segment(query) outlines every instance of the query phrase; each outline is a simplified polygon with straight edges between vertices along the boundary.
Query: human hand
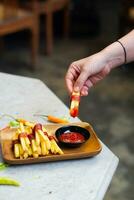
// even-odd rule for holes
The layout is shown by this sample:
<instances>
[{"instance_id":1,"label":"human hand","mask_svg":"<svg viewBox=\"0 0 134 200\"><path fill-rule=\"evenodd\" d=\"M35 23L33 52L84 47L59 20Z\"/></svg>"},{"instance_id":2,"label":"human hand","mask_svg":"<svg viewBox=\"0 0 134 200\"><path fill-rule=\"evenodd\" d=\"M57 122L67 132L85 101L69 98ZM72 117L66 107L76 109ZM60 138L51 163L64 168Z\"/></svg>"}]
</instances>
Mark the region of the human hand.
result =
<instances>
[{"instance_id":1,"label":"human hand","mask_svg":"<svg viewBox=\"0 0 134 200\"><path fill-rule=\"evenodd\" d=\"M66 74L65 81L66 79L66 84L70 94L71 93L74 92L72 91L79 92L84 96L88 95L89 89L99 81L103 79L109 73L111 69L119 66L123 64L124 63L134 61L134 44L133 46L134 40L134 30L132 30L132 31L117 41L108 46L98 53L86 58L73 62L70 66Z\"/></svg>"},{"instance_id":2,"label":"human hand","mask_svg":"<svg viewBox=\"0 0 134 200\"><path fill-rule=\"evenodd\" d=\"M66 74L66 75L65 79L68 91L71 93L74 91L80 91L81 95L83 96L87 96L90 88L95 85L98 81L102 80L110 71L111 69L110 64L102 52L100 52L98 53L93 55L77 61L73 62L70 66Z\"/></svg>"}]
</instances>

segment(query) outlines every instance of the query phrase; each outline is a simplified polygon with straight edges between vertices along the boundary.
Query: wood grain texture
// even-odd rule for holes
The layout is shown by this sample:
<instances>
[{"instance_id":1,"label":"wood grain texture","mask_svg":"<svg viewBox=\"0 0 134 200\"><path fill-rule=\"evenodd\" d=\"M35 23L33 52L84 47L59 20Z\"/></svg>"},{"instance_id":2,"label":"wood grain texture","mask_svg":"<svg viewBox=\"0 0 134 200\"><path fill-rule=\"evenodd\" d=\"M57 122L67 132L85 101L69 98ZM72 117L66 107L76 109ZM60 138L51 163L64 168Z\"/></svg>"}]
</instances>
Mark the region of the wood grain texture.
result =
<instances>
[{"instance_id":1,"label":"wood grain texture","mask_svg":"<svg viewBox=\"0 0 134 200\"><path fill-rule=\"evenodd\" d=\"M75 148L71 147L73 148L68 147L60 146L64 153L63 155L54 155L50 154L46 156L42 156L38 158L28 157L30 158L24 159L16 159L13 154L12 146L12 142L11 138L15 131L15 129L13 130L5 130L0 132L1 138L2 155L4 160L8 163L11 164L26 164L44 162L48 162L62 160L78 159L82 158L91 157L96 155L100 153L102 148L98 138L91 125L87 123L83 122L78 122L80 123L71 123L68 125L77 125L86 128L90 133L90 137L87 142L80 146L80 147ZM45 127L49 133L53 134L54 135L56 130L62 126L65 126L62 124L47 124L49 125L45 125Z\"/></svg>"}]
</instances>

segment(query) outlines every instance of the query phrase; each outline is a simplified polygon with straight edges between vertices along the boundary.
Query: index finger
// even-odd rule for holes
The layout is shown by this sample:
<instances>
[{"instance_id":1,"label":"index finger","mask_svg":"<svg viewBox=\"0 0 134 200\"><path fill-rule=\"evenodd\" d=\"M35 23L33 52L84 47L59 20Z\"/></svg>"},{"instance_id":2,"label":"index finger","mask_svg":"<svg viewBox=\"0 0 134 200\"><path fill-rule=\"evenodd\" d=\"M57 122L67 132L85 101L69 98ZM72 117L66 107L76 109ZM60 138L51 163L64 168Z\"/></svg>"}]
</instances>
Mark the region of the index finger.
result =
<instances>
[{"instance_id":1,"label":"index finger","mask_svg":"<svg viewBox=\"0 0 134 200\"><path fill-rule=\"evenodd\" d=\"M73 90L74 84L78 76L78 75L75 69L71 64L67 72L65 79L67 88L70 94L71 92L72 94Z\"/></svg>"},{"instance_id":2,"label":"index finger","mask_svg":"<svg viewBox=\"0 0 134 200\"><path fill-rule=\"evenodd\" d=\"M74 81L73 82L73 77L68 70L66 77L65 78L66 85L69 92L70 93L72 93L73 89Z\"/></svg>"}]
</instances>

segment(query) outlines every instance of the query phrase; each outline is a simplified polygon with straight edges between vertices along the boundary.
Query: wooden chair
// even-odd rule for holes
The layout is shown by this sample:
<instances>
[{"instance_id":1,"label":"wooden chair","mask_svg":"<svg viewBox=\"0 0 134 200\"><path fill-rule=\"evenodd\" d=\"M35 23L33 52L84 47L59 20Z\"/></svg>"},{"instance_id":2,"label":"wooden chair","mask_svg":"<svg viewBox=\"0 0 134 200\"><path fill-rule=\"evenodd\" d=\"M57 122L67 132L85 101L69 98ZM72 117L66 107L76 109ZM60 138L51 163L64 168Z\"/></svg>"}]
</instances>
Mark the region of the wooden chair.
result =
<instances>
[{"instance_id":1,"label":"wooden chair","mask_svg":"<svg viewBox=\"0 0 134 200\"><path fill-rule=\"evenodd\" d=\"M26 29L30 30L31 34L31 61L33 69L36 66L38 50L39 42L39 37L38 22L36 17L33 13L26 11L28 10L23 10L19 8L17 0L2 0L4 1L0 1L1 2L0 7L0 36L5 36L5 35L20 31ZM33 9L35 10L34 5L35 7L35 4L31 4L33 5Z\"/></svg>"},{"instance_id":2,"label":"wooden chair","mask_svg":"<svg viewBox=\"0 0 134 200\"><path fill-rule=\"evenodd\" d=\"M34 10L38 16L38 20L41 14L45 15L46 19L46 24L45 22L46 29L45 27L46 33L46 53L49 54L52 52L53 46L53 13L59 11L59 10L63 10L64 12L64 36L67 37L69 33L69 8L70 0L35 0L27 2L26 1L26 5L28 8L32 8L33 1L36 5Z\"/></svg>"}]
</instances>

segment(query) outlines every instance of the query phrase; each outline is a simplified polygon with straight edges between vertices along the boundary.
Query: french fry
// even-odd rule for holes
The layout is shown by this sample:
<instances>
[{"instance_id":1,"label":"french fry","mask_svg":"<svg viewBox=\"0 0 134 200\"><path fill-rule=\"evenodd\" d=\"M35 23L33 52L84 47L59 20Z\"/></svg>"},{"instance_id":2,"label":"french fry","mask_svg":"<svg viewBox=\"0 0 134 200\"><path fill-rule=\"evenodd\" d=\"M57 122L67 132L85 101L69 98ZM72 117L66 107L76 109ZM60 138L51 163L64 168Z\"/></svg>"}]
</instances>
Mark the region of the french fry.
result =
<instances>
[{"instance_id":1,"label":"french fry","mask_svg":"<svg viewBox=\"0 0 134 200\"><path fill-rule=\"evenodd\" d=\"M37 147L38 146L40 145L40 137L38 132L35 133L35 139Z\"/></svg>"},{"instance_id":2,"label":"french fry","mask_svg":"<svg viewBox=\"0 0 134 200\"><path fill-rule=\"evenodd\" d=\"M32 149L30 145L28 148L28 155L31 156L32 156Z\"/></svg>"},{"instance_id":3,"label":"french fry","mask_svg":"<svg viewBox=\"0 0 134 200\"><path fill-rule=\"evenodd\" d=\"M14 153L16 158L19 158L20 156L19 148L19 144L17 143L15 144L14 145Z\"/></svg>"},{"instance_id":4,"label":"french fry","mask_svg":"<svg viewBox=\"0 0 134 200\"><path fill-rule=\"evenodd\" d=\"M22 122L20 122L20 132L21 130L20 138L21 144L24 151L25 153L26 151L26 153L31 155L30 146L30 141L26 132L25 133L25 128ZM24 156L27 157L27 155Z\"/></svg>"},{"instance_id":5,"label":"french fry","mask_svg":"<svg viewBox=\"0 0 134 200\"><path fill-rule=\"evenodd\" d=\"M20 136L19 134L20 138L20 140L22 147L23 151L25 152L29 151L28 150L25 138L28 136L26 135L24 126L22 122L20 122L20 127L18 131L20 132Z\"/></svg>"},{"instance_id":6,"label":"french fry","mask_svg":"<svg viewBox=\"0 0 134 200\"><path fill-rule=\"evenodd\" d=\"M24 123L23 124L27 121L26 120L21 118L17 118L16 121L20 123Z\"/></svg>"},{"instance_id":7,"label":"french fry","mask_svg":"<svg viewBox=\"0 0 134 200\"><path fill-rule=\"evenodd\" d=\"M37 153L37 148L36 143L34 139L32 139L31 144L32 149L33 153Z\"/></svg>"},{"instance_id":8,"label":"french fry","mask_svg":"<svg viewBox=\"0 0 134 200\"><path fill-rule=\"evenodd\" d=\"M40 124L33 125L35 124L22 119L20 120L19 121L19 127L13 137L13 141L14 153L15 158L26 159L30 156L37 158L40 156L47 156L49 153L54 154L63 154L63 152L58 145L54 136L50 136L52 135Z\"/></svg>"},{"instance_id":9,"label":"french fry","mask_svg":"<svg viewBox=\"0 0 134 200\"><path fill-rule=\"evenodd\" d=\"M20 122L20 129L23 134L25 131L25 130L24 126L22 122Z\"/></svg>"},{"instance_id":10,"label":"french fry","mask_svg":"<svg viewBox=\"0 0 134 200\"><path fill-rule=\"evenodd\" d=\"M38 155L41 155L41 147L39 146L37 146L37 151Z\"/></svg>"},{"instance_id":11,"label":"french fry","mask_svg":"<svg viewBox=\"0 0 134 200\"><path fill-rule=\"evenodd\" d=\"M52 140L51 143L51 150L50 148L52 155L55 151L54 146Z\"/></svg>"},{"instance_id":12,"label":"french fry","mask_svg":"<svg viewBox=\"0 0 134 200\"><path fill-rule=\"evenodd\" d=\"M24 159L28 158L28 152L24 152L23 157Z\"/></svg>"},{"instance_id":13,"label":"french fry","mask_svg":"<svg viewBox=\"0 0 134 200\"><path fill-rule=\"evenodd\" d=\"M47 155L47 150L45 141L42 141L41 144L41 155L45 155L43 156Z\"/></svg>"},{"instance_id":14,"label":"french fry","mask_svg":"<svg viewBox=\"0 0 134 200\"><path fill-rule=\"evenodd\" d=\"M27 134L31 134L32 132L32 128L28 126L25 127L25 131Z\"/></svg>"},{"instance_id":15,"label":"french fry","mask_svg":"<svg viewBox=\"0 0 134 200\"><path fill-rule=\"evenodd\" d=\"M54 148L55 146L56 153L61 154L63 154L63 152L59 147L55 141L56 140L52 140L53 142Z\"/></svg>"},{"instance_id":16,"label":"french fry","mask_svg":"<svg viewBox=\"0 0 134 200\"><path fill-rule=\"evenodd\" d=\"M20 118L16 119L16 121L20 123L22 127L22 124L28 127L33 128L35 124L24 119L18 119Z\"/></svg>"},{"instance_id":17,"label":"french fry","mask_svg":"<svg viewBox=\"0 0 134 200\"><path fill-rule=\"evenodd\" d=\"M73 117L77 117L78 115L79 106L80 100L80 92L73 92L71 98L70 113L71 116Z\"/></svg>"},{"instance_id":18,"label":"french fry","mask_svg":"<svg viewBox=\"0 0 134 200\"><path fill-rule=\"evenodd\" d=\"M48 136L43 133L43 131L39 130L38 129L38 133L40 137L41 142L42 141L45 141L47 150L50 150L51 146L50 140L49 140Z\"/></svg>"},{"instance_id":19,"label":"french fry","mask_svg":"<svg viewBox=\"0 0 134 200\"><path fill-rule=\"evenodd\" d=\"M37 130L42 130L42 124L38 123L34 125L36 126L33 127L33 132L35 135L35 132L39 131Z\"/></svg>"},{"instance_id":20,"label":"french fry","mask_svg":"<svg viewBox=\"0 0 134 200\"><path fill-rule=\"evenodd\" d=\"M56 142L54 136L49 136L51 143L51 152L55 154L63 154L63 152L59 147Z\"/></svg>"},{"instance_id":21,"label":"french fry","mask_svg":"<svg viewBox=\"0 0 134 200\"><path fill-rule=\"evenodd\" d=\"M20 143L19 146L19 152L21 157L24 153L23 149Z\"/></svg>"},{"instance_id":22,"label":"french fry","mask_svg":"<svg viewBox=\"0 0 134 200\"><path fill-rule=\"evenodd\" d=\"M30 141L28 137L27 136L23 139L25 139L25 143L28 148L29 148L30 144Z\"/></svg>"},{"instance_id":23,"label":"french fry","mask_svg":"<svg viewBox=\"0 0 134 200\"><path fill-rule=\"evenodd\" d=\"M24 125L33 129L35 125L34 123L26 121L24 124Z\"/></svg>"},{"instance_id":24,"label":"french fry","mask_svg":"<svg viewBox=\"0 0 134 200\"><path fill-rule=\"evenodd\" d=\"M22 133L21 132L20 128L17 129L18 134Z\"/></svg>"},{"instance_id":25,"label":"french fry","mask_svg":"<svg viewBox=\"0 0 134 200\"><path fill-rule=\"evenodd\" d=\"M38 154L39 149L38 151L36 143L34 136L34 134L28 134L28 138L30 142L30 145L28 149L29 151L29 155L32 156L33 154ZM35 156L36 156L37 155L35 155Z\"/></svg>"},{"instance_id":26,"label":"french fry","mask_svg":"<svg viewBox=\"0 0 134 200\"><path fill-rule=\"evenodd\" d=\"M13 142L14 154L16 158L19 158L20 156L19 146L18 133L16 132L13 137Z\"/></svg>"},{"instance_id":27,"label":"french fry","mask_svg":"<svg viewBox=\"0 0 134 200\"><path fill-rule=\"evenodd\" d=\"M26 134L25 133L21 133L20 136L20 142L22 146L22 148L24 152L28 152L28 146L27 148L25 137L26 139Z\"/></svg>"},{"instance_id":28,"label":"french fry","mask_svg":"<svg viewBox=\"0 0 134 200\"><path fill-rule=\"evenodd\" d=\"M36 158L40 157L39 156L38 153L33 153L33 157Z\"/></svg>"}]
</instances>

